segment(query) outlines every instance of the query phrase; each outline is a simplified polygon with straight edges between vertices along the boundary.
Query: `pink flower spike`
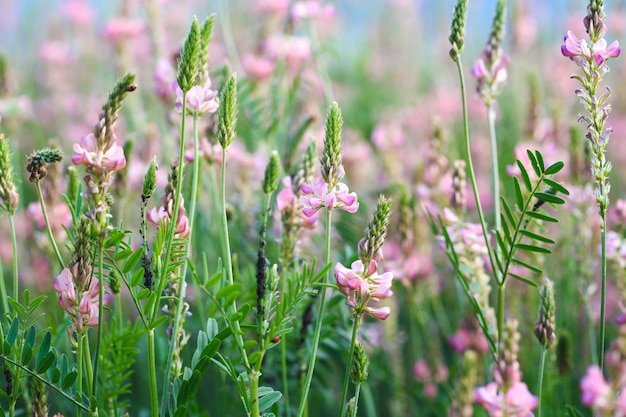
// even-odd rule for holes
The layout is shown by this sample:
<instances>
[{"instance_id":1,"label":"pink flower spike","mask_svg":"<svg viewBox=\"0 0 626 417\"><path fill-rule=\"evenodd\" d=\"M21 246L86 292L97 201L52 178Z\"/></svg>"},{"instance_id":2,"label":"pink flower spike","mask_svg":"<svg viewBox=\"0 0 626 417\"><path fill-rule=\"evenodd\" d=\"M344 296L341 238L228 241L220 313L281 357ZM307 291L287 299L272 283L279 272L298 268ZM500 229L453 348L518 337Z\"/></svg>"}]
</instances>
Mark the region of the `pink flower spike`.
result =
<instances>
[{"instance_id":1,"label":"pink flower spike","mask_svg":"<svg viewBox=\"0 0 626 417\"><path fill-rule=\"evenodd\" d=\"M80 144L74 144L73 149L77 154L70 158L75 165L84 164L101 170L105 168L109 171L116 171L124 168L126 164L123 148L116 143L114 137L107 149L100 149L93 132L82 138Z\"/></svg>"},{"instance_id":2,"label":"pink flower spike","mask_svg":"<svg viewBox=\"0 0 626 417\"><path fill-rule=\"evenodd\" d=\"M72 305L76 303L76 293L73 281L73 277L69 269L65 268L55 279L53 285L54 290L59 294L59 299L58 303L62 309L68 312L72 312Z\"/></svg>"}]
</instances>

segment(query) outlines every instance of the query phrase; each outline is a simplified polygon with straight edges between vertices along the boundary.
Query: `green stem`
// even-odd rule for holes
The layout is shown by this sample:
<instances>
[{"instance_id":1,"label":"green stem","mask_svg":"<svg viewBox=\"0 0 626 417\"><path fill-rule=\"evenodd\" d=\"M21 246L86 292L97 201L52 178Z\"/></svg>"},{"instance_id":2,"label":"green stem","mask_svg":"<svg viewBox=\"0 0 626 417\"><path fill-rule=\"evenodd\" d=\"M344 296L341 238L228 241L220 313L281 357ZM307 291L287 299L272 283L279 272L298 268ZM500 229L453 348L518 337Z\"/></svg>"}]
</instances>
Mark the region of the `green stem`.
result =
<instances>
[{"instance_id":1,"label":"green stem","mask_svg":"<svg viewBox=\"0 0 626 417\"><path fill-rule=\"evenodd\" d=\"M350 417L356 417L358 408L358 404L360 393L361 386L362 384L360 383L358 384L357 384L355 388L354 405L352 412L352 416Z\"/></svg>"},{"instance_id":2,"label":"green stem","mask_svg":"<svg viewBox=\"0 0 626 417\"><path fill-rule=\"evenodd\" d=\"M9 312L9 307L7 299L7 293L5 283L5 279L3 266L1 260L0 262L0 296L2 299L3 313L6 313L5 314Z\"/></svg>"},{"instance_id":3,"label":"green stem","mask_svg":"<svg viewBox=\"0 0 626 417\"><path fill-rule=\"evenodd\" d=\"M83 337L83 362L85 367L86 377L85 379L88 381L91 381L93 377L93 372L91 356L89 342L87 337ZM89 389L88 396L91 397L91 386L89 385L86 387Z\"/></svg>"},{"instance_id":4,"label":"green stem","mask_svg":"<svg viewBox=\"0 0 626 417\"><path fill-rule=\"evenodd\" d=\"M322 286L319 305L318 317L316 323L312 345L305 381L303 387L297 417L303 417L307 403L308 396L317 357L317 352L320 339L324 315L324 311L326 299L326 288ZM332 226L331 210L326 210L326 237L325 258L324 265L328 265L330 261ZM330 281L330 268L325 276L323 283L325 284Z\"/></svg>"},{"instance_id":5,"label":"green stem","mask_svg":"<svg viewBox=\"0 0 626 417\"><path fill-rule=\"evenodd\" d=\"M351 341L347 363L344 375L344 382L342 394L342 399L340 405L339 417L343 416L347 398L353 359L354 357L354 352L356 344L358 327L359 329L362 315L357 314L353 321L353 325Z\"/></svg>"},{"instance_id":6,"label":"green stem","mask_svg":"<svg viewBox=\"0 0 626 417\"><path fill-rule=\"evenodd\" d=\"M160 309L160 299L167 277L175 233L179 217L184 171L185 133L185 125L187 109L186 97L188 92L183 90L182 105L181 134L178 165L178 174L172 219L168 222L166 252L165 253L164 264L159 273L159 287L156 301L150 319L150 328L159 313ZM172 336L168 353L164 374L162 395L159 415L165 415L165 409L167 404L170 391L170 381L171 364L173 360L176 336L178 334L180 322L180 313L182 310L181 300L183 292L184 278L184 274L181 273L179 280L179 301L172 331ZM186 261L182 264L186 267Z\"/></svg>"},{"instance_id":7,"label":"green stem","mask_svg":"<svg viewBox=\"0 0 626 417\"><path fill-rule=\"evenodd\" d=\"M474 197L483 235L487 249L490 263L496 282L499 282L497 275L497 266L493 258L493 252L491 246L487 227L478 190L476 178L472 160L471 151L469 132L469 119L467 111L467 103L465 82L463 72L460 56L456 61L460 84L462 100L463 115L464 135L465 149L470 180L472 187Z\"/></svg>"},{"instance_id":8,"label":"green stem","mask_svg":"<svg viewBox=\"0 0 626 417\"><path fill-rule=\"evenodd\" d=\"M17 301L19 296L18 285L19 285L18 278L18 262L17 243L15 227L14 221L14 217L11 213L8 216L9 221L10 233L11 237L13 270L13 298ZM4 280L1 280L0 284L2 288L3 304L6 308L6 293ZM5 308L5 312L9 310Z\"/></svg>"},{"instance_id":9,"label":"green stem","mask_svg":"<svg viewBox=\"0 0 626 417\"><path fill-rule=\"evenodd\" d=\"M494 210L494 218L495 230L499 231L501 228L500 201L500 192L499 169L498 154L497 141L495 127L495 119L496 117L493 104L489 103L487 111L489 128L491 144L493 188Z\"/></svg>"},{"instance_id":10,"label":"green stem","mask_svg":"<svg viewBox=\"0 0 626 417\"><path fill-rule=\"evenodd\" d=\"M603 364L605 345L605 337L606 325L605 321L606 309L606 293L607 271L606 234L606 211L602 210L600 214L602 227L601 234L601 263L602 267L601 276L601 294L600 327L600 331L599 352L598 357L600 369L604 370Z\"/></svg>"},{"instance_id":11,"label":"green stem","mask_svg":"<svg viewBox=\"0 0 626 417\"><path fill-rule=\"evenodd\" d=\"M85 331L81 330L78 335L77 348L77 397L82 401L82 379L83 371L82 373L83 363L83 344L84 332ZM82 409L78 408L78 417L82 417Z\"/></svg>"},{"instance_id":12,"label":"green stem","mask_svg":"<svg viewBox=\"0 0 626 417\"><path fill-rule=\"evenodd\" d=\"M99 304L98 308L99 312L97 335L94 362L92 384L92 395L97 396L97 385L98 373L100 358L100 347L103 335L103 329L104 327L103 323L104 307L103 303L104 293L104 288L103 265L104 265L103 258L104 249L103 245L104 243L101 237L98 246L98 268L99 292L98 296Z\"/></svg>"},{"instance_id":13,"label":"green stem","mask_svg":"<svg viewBox=\"0 0 626 417\"><path fill-rule=\"evenodd\" d=\"M284 336L281 341L281 368L283 388L283 393L286 415L286 417L291 417L291 410L289 396L289 386L287 368L287 338L288 337ZM286 295L287 288L287 284L286 271L283 272L281 279L281 293Z\"/></svg>"},{"instance_id":14,"label":"green stem","mask_svg":"<svg viewBox=\"0 0 626 417\"><path fill-rule=\"evenodd\" d=\"M541 417L542 395L543 380L545 364L546 349L545 346L542 346L541 350L539 368L537 388L538 402L537 412L536 417Z\"/></svg>"},{"instance_id":15,"label":"green stem","mask_svg":"<svg viewBox=\"0 0 626 417\"><path fill-rule=\"evenodd\" d=\"M150 329L148 332L148 369L149 373L150 395L150 403L151 417L159 417L159 409L157 388L156 373L156 365L154 333L154 329Z\"/></svg>"},{"instance_id":16,"label":"green stem","mask_svg":"<svg viewBox=\"0 0 626 417\"><path fill-rule=\"evenodd\" d=\"M259 401L258 394L259 383L259 379L260 373L255 370L255 371L248 373L250 397L251 406L250 415L253 417L260 417Z\"/></svg>"},{"instance_id":17,"label":"green stem","mask_svg":"<svg viewBox=\"0 0 626 417\"><path fill-rule=\"evenodd\" d=\"M47 232L49 239L61 268L66 268L62 257L60 253L53 234L50 224L47 212L46 207L41 188L40 181L36 181L36 186L38 197L42 211Z\"/></svg>"},{"instance_id":18,"label":"green stem","mask_svg":"<svg viewBox=\"0 0 626 417\"><path fill-rule=\"evenodd\" d=\"M503 330L504 316L505 294L505 282L498 284L498 296L497 315L498 339L497 343L500 344L502 340Z\"/></svg>"}]
</instances>

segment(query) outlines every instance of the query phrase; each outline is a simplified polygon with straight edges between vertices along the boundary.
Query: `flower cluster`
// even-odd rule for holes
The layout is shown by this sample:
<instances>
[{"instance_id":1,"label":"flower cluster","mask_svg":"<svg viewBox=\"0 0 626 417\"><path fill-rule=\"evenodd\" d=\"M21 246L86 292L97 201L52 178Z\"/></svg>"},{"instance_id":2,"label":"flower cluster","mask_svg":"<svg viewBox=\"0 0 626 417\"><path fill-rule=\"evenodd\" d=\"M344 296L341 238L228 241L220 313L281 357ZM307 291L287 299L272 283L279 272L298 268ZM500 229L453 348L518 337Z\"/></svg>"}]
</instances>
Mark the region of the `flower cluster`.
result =
<instances>
[{"instance_id":1,"label":"flower cluster","mask_svg":"<svg viewBox=\"0 0 626 417\"><path fill-rule=\"evenodd\" d=\"M91 278L90 284L86 288L80 289L75 286L75 278L69 268L65 268L54 280L53 288L59 294L59 306L70 315L73 323L71 330L81 331L85 326L97 326L99 322L99 281L95 278ZM108 297L106 294L103 298L105 305Z\"/></svg>"},{"instance_id":2,"label":"flower cluster","mask_svg":"<svg viewBox=\"0 0 626 417\"><path fill-rule=\"evenodd\" d=\"M217 98L218 94L217 90L211 90L211 79L207 79L203 85L196 85L190 88L185 97L186 101L186 109L187 113L193 115L193 114L200 115L207 113L215 113L219 106ZM182 112L183 95L183 91L175 81L172 87L176 96L175 107L177 111Z\"/></svg>"},{"instance_id":3,"label":"flower cluster","mask_svg":"<svg viewBox=\"0 0 626 417\"><path fill-rule=\"evenodd\" d=\"M305 216L310 218L317 215L318 211L323 208L330 210L337 209L341 209L353 214L358 210L359 204L357 200L357 196L355 192L350 193L348 187L343 183L338 183L335 188L329 189L329 184L320 176L314 180L312 185L304 184L301 185L301 190L303 194L300 198L300 202L303 207L302 211Z\"/></svg>"},{"instance_id":4,"label":"flower cluster","mask_svg":"<svg viewBox=\"0 0 626 417\"><path fill-rule=\"evenodd\" d=\"M291 213L295 213L295 220L298 226L300 226L306 229L310 229L314 228L319 214L306 215L304 211L299 196L300 192L294 192L293 181L291 176L288 176L282 179L283 188L277 195L276 200L277 208L280 213L290 212Z\"/></svg>"},{"instance_id":5,"label":"flower cluster","mask_svg":"<svg viewBox=\"0 0 626 417\"><path fill-rule=\"evenodd\" d=\"M603 37L590 45L585 39L580 39L576 37L572 30L568 30L564 37L564 43L561 47L561 51L564 56L569 57L578 64L582 66L586 62L594 62L598 67L604 64L610 58L614 58L620 56L621 48L617 40L608 45L606 40Z\"/></svg>"}]
</instances>

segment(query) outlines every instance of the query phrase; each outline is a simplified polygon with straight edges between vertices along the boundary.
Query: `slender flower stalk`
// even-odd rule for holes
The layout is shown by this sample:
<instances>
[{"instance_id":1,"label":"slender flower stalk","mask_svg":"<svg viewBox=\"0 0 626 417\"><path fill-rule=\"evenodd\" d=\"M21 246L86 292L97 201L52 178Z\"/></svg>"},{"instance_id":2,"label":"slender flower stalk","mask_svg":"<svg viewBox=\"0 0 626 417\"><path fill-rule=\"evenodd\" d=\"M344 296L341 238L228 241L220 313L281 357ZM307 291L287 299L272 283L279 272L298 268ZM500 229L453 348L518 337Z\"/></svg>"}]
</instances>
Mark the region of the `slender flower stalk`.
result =
<instances>
[{"instance_id":1,"label":"slender flower stalk","mask_svg":"<svg viewBox=\"0 0 626 417\"><path fill-rule=\"evenodd\" d=\"M541 417L542 406L542 390L546 355L547 351L553 344L556 339L555 332L555 312L553 282L546 278L540 291L541 299L541 304L539 312L539 316L536 323L534 333L541 346L540 360L539 367L537 389L538 400L537 413L537 417Z\"/></svg>"},{"instance_id":2,"label":"slender flower stalk","mask_svg":"<svg viewBox=\"0 0 626 417\"><path fill-rule=\"evenodd\" d=\"M605 15L603 9L603 1L590 0L587 9L587 15L583 20L589 39L589 43L584 39L577 38L572 31L568 31L564 37L564 43L561 47L561 51L564 56L568 57L580 67L582 75L571 75L582 87L575 92L583 104L587 114L579 116L579 121L584 121L587 125L587 137L591 145L591 171L597 185L596 192L596 200L600 218L601 240L601 299L600 322L600 338L598 350L598 357L601 369L603 369L605 342L606 312L606 263L607 259L606 244L607 219L606 214L609 204L610 184L608 180L612 166L605 155L611 129L605 127L611 108L607 102L611 94L611 90L607 86L606 93L599 95L598 90L601 82L609 70L607 63L609 59L618 57L622 51L618 41L613 41L609 46L604 38L606 27L604 23Z\"/></svg>"},{"instance_id":3,"label":"slender flower stalk","mask_svg":"<svg viewBox=\"0 0 626 417\"><path fill-rule=\"evenodd\" d=\"M8 215L11 239L13 268L13 296L14 300L18 300L18 269L17 246L14 221L14 217L19 201L19 197L13 179L13 170L11 164L11 155L8 143L3 134L0 134L0 210L5 211ZM2 300L3 311L7 314L8 310L7 294L2 266L0 264L0 297Z\"/></svg>"}]
</instances>

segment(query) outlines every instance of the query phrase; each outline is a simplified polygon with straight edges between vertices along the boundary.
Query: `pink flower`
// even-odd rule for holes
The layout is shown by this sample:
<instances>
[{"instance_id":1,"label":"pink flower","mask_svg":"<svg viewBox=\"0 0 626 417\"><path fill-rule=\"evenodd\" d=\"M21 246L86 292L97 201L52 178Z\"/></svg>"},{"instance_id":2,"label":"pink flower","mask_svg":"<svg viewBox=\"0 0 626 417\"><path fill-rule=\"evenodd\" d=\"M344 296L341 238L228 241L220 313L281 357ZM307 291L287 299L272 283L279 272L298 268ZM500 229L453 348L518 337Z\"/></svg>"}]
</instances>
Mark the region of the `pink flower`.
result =
<instances>
[{"instance_id":1,"label":"pink flower","mask_svg":"<svg viewBox=\"0 0 626 417\"><path fill-rule=\"evenodd\" d=\"M188 91L186 96L187 110L190 114L196 114L201 115L205 113L214 113L219 107L217 99L217 90L210 90L211 84L210 80L207 80L203 86L194 86ZM174 83L174 89L176 93L175 109L182 113L182 108L183 92L175 81Z\"/></svg>"},{"instance_id":2,"label":"pink flower","mask_svg":"<svg viewBox=\"0 0 626 417\"><path fill-rule=\"evenodd\" d=\"M413 374L414 378L421 382L427 381L430 377L430 370L425 360L423 359L418 360L413 367Z\"/></svg>"},{"instance_id":3,"label":"pink flower","mask_svg":"<svg viewBox=\"0 0 626 417\"><path fill-rule=\"evenodd\" d=\"M624 388L617 398L615 405L617 410L621 412L620 416L622 416L626 415L626 388Z\"/></svg>"},{"instance_id":4,"label":"pink flower","mask_svg":"<svg viewBox=\"0 0 626 417\"><path fill-rule=\"evenodd\" d=\"M55 291L59 294L59 300L58 302L62 309L68 312L72 313L72 306L76 304L77 300L73 280L73 276L68 268L64 268L60 274L54 280L53 287Z\"/></svg>"},{"instance_id":5,"label":"pink flower","mask_svg":"<svg viewBox=\"0 0 626 417\"><path fill-rule=\"evenodd\" d=\"M159 227L161 224L166 225L170 218L169 214L165 208L166 207L161 206L157 211L156 207L154 208L146 214L147 220L156 227ZM175 237L180 238L186 238L190 235L191 231L188 218L185 213L181 215L180 214L177 223L178 223L175 232Z\"/></svg>"},{"instance_id":6,"label":"pink flower","mask_svg":"<svg viewBox=\"0 0 626 417\"><path fill-rule=\"evenodd\" d=\"M572 31L568 31L564 37L564 43L561 47L562 54L580 64L580 57L587 59L593 58L597 66L601 65L610 58L614 58L620 55L621 49L618 41L613 41L608 47L605 39L601 38L590 47L589 46L586 40L577 38Z\"/></svg>"},{"instance_id":7,"label":"pink flower","mask_svg":"<svg viewBox=\"0 0 626 417\"><path fill-rule=\"evenodd\" d=\"M69 20L74 23L78 25L88 26L93 20L94 14L92 7L86 0L67 0L65 7L65 13Z\"/></svg>"},{"instance_id":8,"label":"pink flower","mask_svg":"<svg viewBox=\"0 0 626 417\"><path fill-rule=\"evenodd\" d=\"M80 144L74 144L73 149L78 154L71 157L72 162L76 165L83 164L94 167L99 170L105 169L109 171L115 171L123 169L126 165L126 161L122 147L118 145L114 139L106 151L99 148L94 134L90 133L82 138Z\"/></svg>"},{"instance_id":9,"label":"pink flower","mask_svg":"<svg viewBox=\"0 0 626 417\"><path fill-rule=\"evenodd\" d=\"M171 96L172 92L172 85L176 77L176 73L174 69L168 60L164 59L159 59L157 63L153 78L155 83L155 89L158 96L162 99L167 99Z\"/></svg>"},{"instance_id":10,"label":"pink flower","mask_svg":"<svg viewBox=\"0 0 626 417\"><path fill-rule=\"evenodd\" d=\"M300 201L303 207L303 212L305 216L310 217L314 216L320 209L326 207L329 211L335 208L344 210L350 213L355 213L358 209L359 205L356 193L350 193L348 188L345 184L340 183L332 190L328 190L328 185L320 175L314 181L312 186L306 184L302 184L301 189L304 195L300 197Z\"/></svg>"},{"instance_id":11,"label":"pink flower","mask_svg":"<svg viewBox=\"0 0 626 417\"><path fill-rule=\"evenodd\" d=\"M340 292L347 296L347 304L353 308L358 313L365 312L376 318L383 320L389 316L391 308L387 307L373 308L367 305L369 301L376 302L390 297L393 293L390 288L393 280L393 275L390 271L378 276L377 270L378 266L376 260L371 260L366 269L361 260L358 260L352 263L351 268L347 268L340 263L335 264L335 271L334 275Z\"/></svg>"},{"instance_id":12,"label":"pink flower","mask_svg":"<svg viewBox=\"0 0 626 417\"><path fill-rule=\"evenodd\" d=\"M514 383L507 391L506 396L500 391L497 382L492 382L485 386L475 390L475 399L478 404L484 407L490 417L501 417L505 415L509 417L533 417L532 411L538 406L538 398L530 393L526 384L521 382Z\"/></svg>"},{"instance_id":13,"label":"pink flower","mask_svg":"<svg viewBox=\"0 0 626 417\"><path fill-rule=\"evenodd\" d=\"M283 189L277 194L276 202L278 211L282 213L288 211L296 214L297 225L307 229L314 229L318 218L317 213L311 216L307 216L303 213L300 201L293 191L291 177L288 176L283 179Z\"/></svg>"},{"instance_id":14,"label":"pink flower","mask_svg":"<svg viewBox=\"0 0 626 417\"><path fill-rule=\"evenodd\" d=\"M303 1L298 1L293 4L291 12L291 15L294 20L309 19L322 17L327 18L331 18L335 16L335 9L334 5L329 3L323 5L317 0L307 0Z\"/></svg>"},{"instance_id":15,"label":"pink flower","mask_svg":"<svg viewBox=\"0 0 626 417\"><path fill-rule=\"evenodd\" d=\"M274 71L276 66L275 60L267 57L257 55L247 54L242 57L242 64L245 71L248 76L256 80L264 80L270 77Z\"/></svg>"},{"instance_id":16,"label":"pink flower","mask_svg":"<svg viewBox=\"0 0 626 417\"><path fill-rule=\"evenodd\" d=\"M474 64L471 69L471 74L479 80L484 80L495 85L504 83L507 79L508 74L507 73L508 58L505 54L498 62L494 64L490 72L486 66L484 58L479 58Z\"/></svg>"},{"instance_id":17,"label":"pink flower","mask_svg":"<svg viewBox=\"0 0 626 417\"><path fill-rule=\"evenodd\" d=\"M82 292L80 297L80 301L78 301L76 289L74 283L74 277L69 269L65 268L54 280L53 288L59 295L59 306L68 313L74 322L73 327L79 330L86 326L97 326L99 321L99 282L96 278L92 278L88 289ZM109 295L103 295L103 303L106 304Z\"/></svg>"},{"instance_id":18,"label":"pink flower","mask_svg":"<svg viewBox=\"0 0 626 417\"><path fill-rule=\"evenodd\" d=\"M581 400L584 405L592 407L596 411L609 409L611 402L612 392L611 388L605 379L599 367L593 364L592 366L588 367L586 373L580 382L581 395Z\"/></svg>"}]
</instances>

